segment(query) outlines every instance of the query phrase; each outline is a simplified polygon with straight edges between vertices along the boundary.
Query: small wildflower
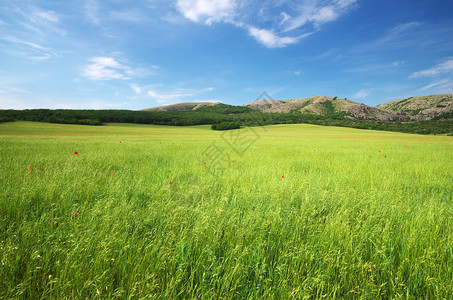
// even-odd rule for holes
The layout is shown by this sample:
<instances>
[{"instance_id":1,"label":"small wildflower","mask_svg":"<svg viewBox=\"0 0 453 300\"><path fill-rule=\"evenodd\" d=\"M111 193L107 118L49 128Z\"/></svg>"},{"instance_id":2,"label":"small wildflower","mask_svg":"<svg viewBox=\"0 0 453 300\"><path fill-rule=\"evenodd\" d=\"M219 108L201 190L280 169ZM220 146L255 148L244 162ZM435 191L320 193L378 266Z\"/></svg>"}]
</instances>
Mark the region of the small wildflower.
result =
<instances>
[{"instance_id":1,"label":"small wildflower","mask_svg":"<svg viewBox=\"0 0 453 300\"><path fill-rule=\"evenodd\" d=\"M169 185L172 185L173 184L172 181L169 181Z\"/></svg>"},{"instance_id":2,"label":"small wildflower","mask_svg":"<svg viewBox=\"0 0 453 300\"><path fill-rule=\"evenodd\" d=\"M76 151L73 153L76 155L79 153Z\"/></svg>"},{"instance_id":3,"label":"small wildflower","mask_svg":"<svg viewBox=\"0 0 453 300\"><path fill-rule=\"evenodd\" d=\"M72 213L72 216L76 216L77 214L76 210L75 212L74 210Z\"/></svg>"},{"instance_id":4,"label":"small wildflower","mask_svg":"<svg viewBox=\"0 0 453 300\"><path fill-rule=\"evenodd\" d=\"M32 170L32 168L28 167L28 170Z\"/></svg>"}]
</instances>

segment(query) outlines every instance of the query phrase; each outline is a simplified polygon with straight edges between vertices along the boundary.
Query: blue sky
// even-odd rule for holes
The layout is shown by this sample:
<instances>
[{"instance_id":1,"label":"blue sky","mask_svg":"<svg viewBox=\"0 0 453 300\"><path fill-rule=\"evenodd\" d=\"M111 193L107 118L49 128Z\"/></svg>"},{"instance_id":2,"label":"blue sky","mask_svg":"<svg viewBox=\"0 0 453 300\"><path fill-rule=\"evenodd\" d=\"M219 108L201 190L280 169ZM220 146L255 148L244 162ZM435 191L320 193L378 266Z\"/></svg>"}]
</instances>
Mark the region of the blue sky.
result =
<instances>
[{"instance_id":1,"label":"blue sky","mask_svg":"<svg viewBox=\"0 0 453 300\"><path fill-rule=\"evenodd\" d=\"M400 1L330 0L134 0L86 0L70 1L52 0L33 1L0 0L0 109L55 108L138 109L181 102L216 101L236 105L243 105L255 100L264 90L274 99L310 97L314 95L337 96L374 106L394 99L430 94L453 93L453 0L404 0Z\"/></svg>"}]
</instances>

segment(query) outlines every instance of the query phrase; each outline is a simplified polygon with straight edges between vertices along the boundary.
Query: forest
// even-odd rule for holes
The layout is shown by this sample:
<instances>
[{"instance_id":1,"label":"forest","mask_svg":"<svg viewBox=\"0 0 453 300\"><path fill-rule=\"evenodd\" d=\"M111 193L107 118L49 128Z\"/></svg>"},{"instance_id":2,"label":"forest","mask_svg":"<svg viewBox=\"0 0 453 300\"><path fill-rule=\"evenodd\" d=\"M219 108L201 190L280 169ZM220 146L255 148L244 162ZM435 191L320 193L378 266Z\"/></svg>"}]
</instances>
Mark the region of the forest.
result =
<instances>
[{"instance_id":1,"label":"forest","mask_svg":"<svg viewBox=\"0 0 453 300\"><path fill-rule=\"evenodd\" d=\"M294 124L301 123L328 126L337 126L364 129L394 131L398 132L424 134L446 134L453 135L453 124L451 119L438 118L428 121L382 121L345 118L345 114L332 114L324 115L304 114L295 112L289 113L262 113L249 108L226 105L214 107L203 107L196 111L183 112L155 111L109 110L96 110L36 109L14 110L0 110L0 122L6 122L18 120L43 122L100 126L106 123L129 123L163 125L181 126L204 125L213 125L212 130L224 130L235 129L241 126L260 126L278 124Z\"/></svg>"}]
</instances>

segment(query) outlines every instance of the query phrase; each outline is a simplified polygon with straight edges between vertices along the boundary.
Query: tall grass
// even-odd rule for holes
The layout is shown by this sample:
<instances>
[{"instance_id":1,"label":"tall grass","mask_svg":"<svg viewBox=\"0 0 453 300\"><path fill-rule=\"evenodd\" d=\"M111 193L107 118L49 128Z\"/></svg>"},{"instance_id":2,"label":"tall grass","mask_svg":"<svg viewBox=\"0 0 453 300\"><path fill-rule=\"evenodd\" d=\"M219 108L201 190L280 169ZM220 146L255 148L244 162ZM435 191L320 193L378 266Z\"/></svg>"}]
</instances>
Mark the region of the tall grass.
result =
<instances>
[{"instance_id":1,"label":"tall grass","mask_svg":"<svg viewBox=\"0 0 453 300\"><path fill-rule=\"evenodd\" d=\"M355 130L351 129L302 125L281 125L258 129L260 137L241 156L234 152L221 137L206 126L176 128L163 126L113 125L94 128L79 126L17 122L0 125L0 277L0 299L75 299L260 298L280 299L293 298L387 298L432 299L453 297L453 138ZM205 152L213 144L231 158L230 164L221 164Z\"/></svg>"}]
</instances>

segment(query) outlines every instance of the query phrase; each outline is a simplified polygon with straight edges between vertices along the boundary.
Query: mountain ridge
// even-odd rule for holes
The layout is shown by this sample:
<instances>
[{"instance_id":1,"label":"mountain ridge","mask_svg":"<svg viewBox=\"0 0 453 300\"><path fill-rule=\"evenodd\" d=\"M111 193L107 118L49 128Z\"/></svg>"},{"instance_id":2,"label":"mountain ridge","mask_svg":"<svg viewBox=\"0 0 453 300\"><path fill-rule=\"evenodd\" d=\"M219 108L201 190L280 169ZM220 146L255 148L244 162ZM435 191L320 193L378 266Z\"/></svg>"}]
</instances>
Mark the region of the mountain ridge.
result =
<instances>
[{"instance_id":1,"label":"mountain ridge","mask_svg":"<svg viewBox=\"0 0 453 300\"><path fill-rule=\"evenodd\" d=\"M443 118L453 118L453 94L440 94L405 98L394 100L378 105L374 107L343 98L324 96L314 96L307 98L298 98L279 100L267 99L257 100L241 106L228 105L223 103L207 102L186 102L144 109L142 111L171 111L178 112L201 111L211 110L224 111L227 113L238 111L244 112L241 107L264 113L296 113L338 117L342 116L349 119L367 119L379 121L420 121Z\"/></svg>"}]
</instances>

